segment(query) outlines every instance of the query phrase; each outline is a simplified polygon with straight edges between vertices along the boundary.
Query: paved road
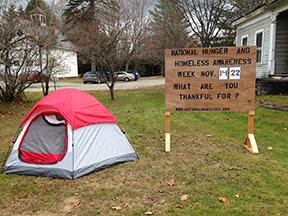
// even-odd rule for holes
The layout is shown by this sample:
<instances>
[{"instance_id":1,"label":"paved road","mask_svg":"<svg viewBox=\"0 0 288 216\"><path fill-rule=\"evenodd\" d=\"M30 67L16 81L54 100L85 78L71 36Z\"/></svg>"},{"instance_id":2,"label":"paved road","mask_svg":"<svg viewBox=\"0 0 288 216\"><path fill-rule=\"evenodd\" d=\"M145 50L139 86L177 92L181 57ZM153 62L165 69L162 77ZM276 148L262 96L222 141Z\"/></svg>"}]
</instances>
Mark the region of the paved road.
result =
<instances>
[{"instance_id":1,"label":"paved road","mask_svg":"<svg viewBox=\"0 0 288 216\"><path fill-rule=\"evenodd\" d=\"M158 77L143 77L135 81L126 82L122 81L117 81L114 87L114 90L117 90L134 89L152 87L156 86L160 86L165 84L165 78L156 76ZM81 90L109 90L108 86L104 83L98 84L94 84L90 83L84 84L81 82L57 82L56 85L56 89L71 88L73 88ZM37 92L42 91L40 83L36 83L31 86L24 91L26 92ZM53 82L50 82L50 91L54 91L55 90Z\"/></svg>"}]
</instances>

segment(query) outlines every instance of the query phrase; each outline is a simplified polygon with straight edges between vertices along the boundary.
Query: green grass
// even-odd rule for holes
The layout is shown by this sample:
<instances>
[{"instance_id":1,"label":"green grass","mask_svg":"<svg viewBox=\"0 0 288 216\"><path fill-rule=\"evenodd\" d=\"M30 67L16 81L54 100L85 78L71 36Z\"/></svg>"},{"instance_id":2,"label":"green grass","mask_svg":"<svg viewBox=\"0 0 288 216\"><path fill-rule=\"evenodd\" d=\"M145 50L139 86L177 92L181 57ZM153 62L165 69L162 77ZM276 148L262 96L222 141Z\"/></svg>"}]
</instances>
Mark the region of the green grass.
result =
<instances>
[{"instance_id":1,"label":"green grass","mask_svg":"<svg viewBox=\"0 0 288 216\"><path fill-rule=\"evenodd\" d=\"M288 99L287 95L276 95L278 96L272 95L274 96L270 95L266 95L262 96L258 96L257 99L260 100L261 100L274 103L282 105L287 105L288 103Z\"/></svg>"},{"instance_id":2,"label":"green grass","mask_svg":"<svg viewBox=\"0 0 288 216\"><path fill-rule=\"evenodd\" d=\"M165 135L165 89L150 89L138 91L116 91L115 100L111 102L109 92L97 91L89 92L107 107L120 122L128 134L141 158L140 160L122 164L79 178L74 181L55 179L44 177L12 175L0 174L0 215L98 215L143 215L150 210L155 215L288 215L288 191L287 186L288 176L287 172L288 152L287 144L288 136L288 117L286 112L278 111L256 107L255 114L254 134L260 153L256 155L251 154L242 145L248 131L248 113L244 112L178 113L171 113L171 153L164 153ZM29 102L18 104L0 105L0 161L3 162L7 149L14 134L25 115L42 96L38 95L27 94ZM287 96L267 96L266 101L281 101L283 105L288 105ZM231 202L227 205L218 201L218 197L225 197ZM167 182L173 178L176 186L168 186ZM188 200L180 201L181 196L189 194ZM77 207L72 208L72 204L77 201L81 201ZM123 210L111 210L115 206L121 206ZM269 146L273 146L273 151L266 150ZM183 208L176 207L183 204ZM212 135L211 139L205 136Z\"/></svg>"}]
</instances>

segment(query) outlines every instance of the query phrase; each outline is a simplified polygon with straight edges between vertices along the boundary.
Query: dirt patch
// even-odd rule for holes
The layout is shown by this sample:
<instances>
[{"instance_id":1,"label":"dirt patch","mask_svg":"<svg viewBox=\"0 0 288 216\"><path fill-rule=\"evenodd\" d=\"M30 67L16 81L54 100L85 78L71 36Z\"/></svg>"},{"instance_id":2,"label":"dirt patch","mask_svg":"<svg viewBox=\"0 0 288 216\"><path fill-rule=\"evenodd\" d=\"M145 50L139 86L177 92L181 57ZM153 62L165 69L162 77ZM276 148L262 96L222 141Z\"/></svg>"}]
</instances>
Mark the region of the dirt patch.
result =
<instances>
[{"instance_id":1,"label":"dirt patch","mask_svg":"<svg viewBox=\"0 0 288 216\"><path fill-rule=\"evenodd\" d=\"M262 100L255 100L255 104L256 106L268 109L271 109L281 111L288 112L288 106L278 104L270 102L269 102Z\"/></svg>"}]
</instances>

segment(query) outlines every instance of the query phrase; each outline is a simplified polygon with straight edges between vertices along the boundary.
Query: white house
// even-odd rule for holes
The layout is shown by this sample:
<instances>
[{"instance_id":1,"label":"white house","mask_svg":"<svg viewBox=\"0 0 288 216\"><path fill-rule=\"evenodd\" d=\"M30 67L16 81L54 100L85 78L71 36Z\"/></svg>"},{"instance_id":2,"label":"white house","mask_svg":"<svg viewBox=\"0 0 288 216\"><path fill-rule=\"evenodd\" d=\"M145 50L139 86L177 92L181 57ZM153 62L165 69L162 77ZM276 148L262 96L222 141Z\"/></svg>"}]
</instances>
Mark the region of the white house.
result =
<instances>
[{"instance_id":1,"label":"white house","mask_svg":"<svg viewBox=\"0 0 288 216\"><path fill-rule=\"evenodd\" d=\"M257 57L256 78L281 77L288 76L288 4L288 0L273 0L259 7L242 17L234 21L233 24L237 29L236 46L257 45Z\"/></svg>"},{"instance_id":2,"label":"white house","mask_svg":"<svg viewBox=\"0 0 288 216\"><path fill-rule=\"evenodd\" d=\"M78 77L78 69L77 54L75 45L71 42L58 30L54 28L52 28L52 32L50 33L54 36L56 43L55 48L51 51L51 55L58 58L61 62L62 67L60 72L57 72L57 77L65 78L74 77ZM47 15L46 14L41 8L37 7L31 11L30 12L30 16L32 21L40 24L40 28L45 28L46 24L46 19Z\"/></svg>"}]
</instances>

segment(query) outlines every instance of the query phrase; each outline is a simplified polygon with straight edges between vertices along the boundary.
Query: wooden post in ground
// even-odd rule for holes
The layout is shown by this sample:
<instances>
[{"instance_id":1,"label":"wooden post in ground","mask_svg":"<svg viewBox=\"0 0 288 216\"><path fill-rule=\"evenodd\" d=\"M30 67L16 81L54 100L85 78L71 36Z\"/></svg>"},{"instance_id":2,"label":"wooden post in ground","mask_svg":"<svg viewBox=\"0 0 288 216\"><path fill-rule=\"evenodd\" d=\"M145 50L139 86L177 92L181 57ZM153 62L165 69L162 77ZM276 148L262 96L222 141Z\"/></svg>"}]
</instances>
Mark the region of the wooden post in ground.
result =
<instances>
[{"instance_id":1,"label":"wooden post in ground","mask_svg":"<svg viewBox=\"0 0 288 216\"><path fill-rule=\"evenodd\" d=\"M170 112L166 112L166 127L165 142L165 152L169 153L170 151Z\"/></svg>"},{"instance_id":2,"label":"wooden post in ground","mask_svg":"<svg viewBox=\"0 0 288 216\"><path fill-rule=\"evenodd\" d=\"M252 153L254 154L258 154L259 153L256 141L253 133L254 127L254 121L255 111L251 111L249 112L248 121L248 134L243 144L243 146L247 149Z\"/></svg>"}]
</instances>

